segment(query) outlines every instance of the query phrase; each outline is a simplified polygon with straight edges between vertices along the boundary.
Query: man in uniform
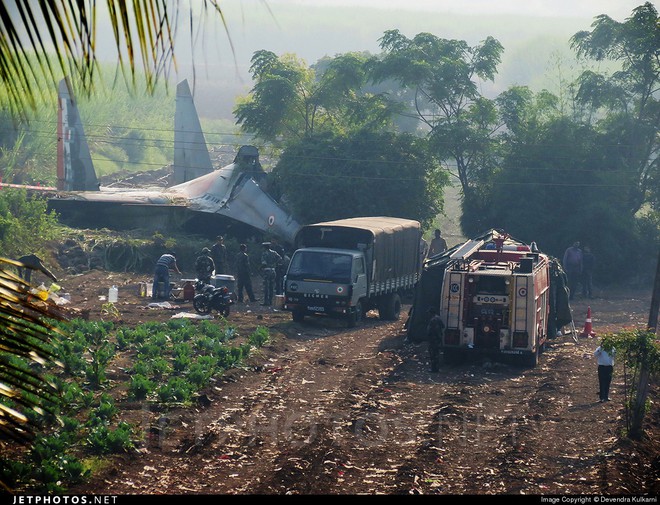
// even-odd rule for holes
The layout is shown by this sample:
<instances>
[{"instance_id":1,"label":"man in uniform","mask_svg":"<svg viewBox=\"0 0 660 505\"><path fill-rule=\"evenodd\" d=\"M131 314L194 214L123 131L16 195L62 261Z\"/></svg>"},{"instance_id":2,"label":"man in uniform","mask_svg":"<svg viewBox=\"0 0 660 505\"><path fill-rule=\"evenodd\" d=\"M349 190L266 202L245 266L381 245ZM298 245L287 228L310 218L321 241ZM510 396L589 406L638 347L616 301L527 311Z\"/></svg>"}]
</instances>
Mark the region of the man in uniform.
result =
<instances>
[{"instance_id":1,"label":"man in uniform","mask_svg":"<svg viewBox=\"0 0 660 505\"><path fill-rule=\"evenodd\" d=\"M218 275L227 273L227 252L226 247L224 243L224 237L218 236L215 243L211 246L211 257L214 263L215 269L215 273Z\"/></svg>"},{"instance_id":2,"label":"man in uniform","mask_svg":"<svg viewBox=\"0 0 660 505\"><path fill-rule=\"evenodd\" d=\"M256 300L253 291L251 279L251 273L250 260L247 251L247 244L240 244L240 251L236 257L237 285L237 296L238 302L243 302L243 290L245 289L250 302L255 302Z\"/></svg>"},{"instance_id":3,"label":"man in uniform","mask_svg":"<svg viewBox=\"0 0 660 505\"><path fill-rule=\"evenodd\" d=\"M274 292L277 265L282 261L281 256L275 251L271 249L271 242L264 242L262 245L263 250L261 258L261 272L263 279L263 283L264 297L262 305L267 306L272 305L272 300Z\"/></svg>"},{"instance_id":4,"label":"man in uniform","mask_svg":"<svg viewBox=\"0 0 660 505\"><path fill-rule=\"evenodd\" d=\"M197 278L205 284L211 284L211 277L215 269L215 265L213 260L210 255L211 252L209 248L206 247L202 249L200 256L196 257L195 267Z\"/></svg>"}]
</instances>

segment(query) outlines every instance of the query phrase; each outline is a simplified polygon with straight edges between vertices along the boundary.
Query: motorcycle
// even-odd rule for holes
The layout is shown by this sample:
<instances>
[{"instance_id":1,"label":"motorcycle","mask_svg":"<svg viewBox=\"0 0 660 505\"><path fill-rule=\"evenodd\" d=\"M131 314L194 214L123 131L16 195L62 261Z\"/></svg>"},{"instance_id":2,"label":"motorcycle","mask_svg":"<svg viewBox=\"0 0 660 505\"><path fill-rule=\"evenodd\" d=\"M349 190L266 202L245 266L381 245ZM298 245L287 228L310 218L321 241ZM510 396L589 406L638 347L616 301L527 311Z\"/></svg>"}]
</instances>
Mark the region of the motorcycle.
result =
<instances>
[{"instance_id":1,"label":"motorcycle","mask_svg":"<svg viewBox=\"0 0 660 505\"><path fill-rule=\"evenodd\" d=\"M195 294L193 298L193 307L197 313L204 315L210 314L214 309L224 317L228 317L230 312L230 308L233 303L232 295L226 286L216 287L210 284L206 284L200 281L195 284Z\"/></svg>"}]
</instances>

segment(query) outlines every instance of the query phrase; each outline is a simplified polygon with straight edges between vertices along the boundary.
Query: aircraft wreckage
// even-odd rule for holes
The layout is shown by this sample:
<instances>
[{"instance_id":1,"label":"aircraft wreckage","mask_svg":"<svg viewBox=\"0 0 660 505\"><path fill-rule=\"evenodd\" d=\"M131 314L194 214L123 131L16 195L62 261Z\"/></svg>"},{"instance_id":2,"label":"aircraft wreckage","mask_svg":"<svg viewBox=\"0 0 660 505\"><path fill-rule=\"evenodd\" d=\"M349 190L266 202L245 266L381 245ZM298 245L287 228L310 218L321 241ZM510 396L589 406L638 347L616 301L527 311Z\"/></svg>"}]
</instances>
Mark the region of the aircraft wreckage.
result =
<instances>
[{"instance_id":1,"label":"aircraft wreckage","mask_svg":"<svg viewBox=\"0 0 660 505\"><path fill-rule=\"evenodd\" d=\"M160 229L182 229L214 235L229 231L238 236L247 236L259 232L277 237L291 244L300 226L292 216L261 187L267 175L260 166L258 148L247 145L240 147L233 163L218 169L213 168L192 96L186 80L177 84L176 97L174 156L174 185L167 187L124 188L104 187L100 185L96 175L80 117L68 80L64 78L59 84L58 117L57 172L58 178L56 195L49 199L49 208L56 211L65 224L85 227L119 229L143 228Z\"/></svg>"}]
</instances>

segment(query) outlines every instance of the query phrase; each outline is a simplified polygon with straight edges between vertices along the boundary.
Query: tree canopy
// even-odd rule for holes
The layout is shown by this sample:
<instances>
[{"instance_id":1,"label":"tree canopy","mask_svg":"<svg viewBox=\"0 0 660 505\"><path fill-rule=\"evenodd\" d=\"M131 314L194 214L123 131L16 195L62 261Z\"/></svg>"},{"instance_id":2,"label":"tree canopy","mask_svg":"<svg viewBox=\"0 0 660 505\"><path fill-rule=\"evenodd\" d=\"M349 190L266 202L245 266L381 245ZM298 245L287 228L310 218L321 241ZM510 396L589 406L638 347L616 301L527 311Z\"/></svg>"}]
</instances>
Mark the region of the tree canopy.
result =
<instances>
[{"instance_id":1,"label":"tree canopy","mask_svg":"<svg viewBox=\"0 0 660 505\"><path fill-rule=\"evenodd\" d=\"M421 139L408 134L398 135L392 133L363 131L347 136L327 132L309 136L297 143L289 145L280 158L273 172L284 199L298 218L305 223L359 216L373 216L384 215L415 219L427 225L443 210L442 187L447 184L447 174L440 170Z\"/></svg>"}]
</instances>

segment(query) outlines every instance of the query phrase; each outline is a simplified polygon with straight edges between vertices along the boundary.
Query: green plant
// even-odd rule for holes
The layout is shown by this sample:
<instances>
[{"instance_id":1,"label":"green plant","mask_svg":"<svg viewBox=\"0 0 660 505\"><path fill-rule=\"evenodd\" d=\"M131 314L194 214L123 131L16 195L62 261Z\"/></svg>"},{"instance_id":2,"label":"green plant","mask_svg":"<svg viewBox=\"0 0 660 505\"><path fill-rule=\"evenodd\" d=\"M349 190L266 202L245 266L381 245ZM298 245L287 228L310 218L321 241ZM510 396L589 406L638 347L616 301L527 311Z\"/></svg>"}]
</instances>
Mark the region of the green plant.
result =
<instances>
[{"instance_id":1,"label":"green plant","mask_svg":"<svg viewBox=\"0 0 660 505\"><path fill-rule=\"evenodd\" d=\"M143 400L153 391L154 387L154 382L149 380L148 378L143 375L138 374L131 377L129 388L129 397L138 400Z\"/></svg>"},{"instance_id":2,"label":"green plant","mask_svg":"<svg viewBox=\"0 0 660 505\"><path fill-rule=\"evenodd\" d=\"M184 403L190 400L193 390L192 384L180 377L172 377L169 381L158 389L158 396L161 401L166 402L179 402Z\"/></svg>"},{"instance_id":3,"label":"green plant","mask_svg":"<svg viewBox=\"0 0 660 505\"><path fill-rule=\"evenodd\" d=\"M102 420L109 421L117 414L118 410L115 405L114 400L111 396L107 394L102 394L99 404L94 413Z\"/></svg>"},{"instance_id":4,"label":"green plant","mask_svg":"<svg viewBox=\"0 0 660 505\"><path fill-rule=\"evenodd\" d=\"M270 337L269 333L268 328L259 325L256 329L248 338L249 343L257 348L262 346L269 341Z\"/></svg>"},{"instance_id":5,"label":"green plant","mask_svg":"<svg viewBox=\"0 0 660 505\"><path fill-rule=\"evenodd\" d=\"M604 335L601 344L606 351L615 353L616 359L623 362L626 394L625 410L626 416L626 427L630 438L637 439L641 437L643 420L649 408L647 399L648 395L650 377L660 371L660 342L656 337L655 331L648 329L632 329L618 333Z\"/></svg>"},{"instance_id":6,"label":"green plant","mask_svg":"<svg viewBox=\"0 0 660 505\"><path fill-rule=\"evenodd\" d=\"M129 424L121 421L115 429L111 429L105 424L98 424L91 429L87 439L88 444L91 449L103 454L125 452L133 447L132 436L132 430Z\"/></svg>"}]
</instances>

